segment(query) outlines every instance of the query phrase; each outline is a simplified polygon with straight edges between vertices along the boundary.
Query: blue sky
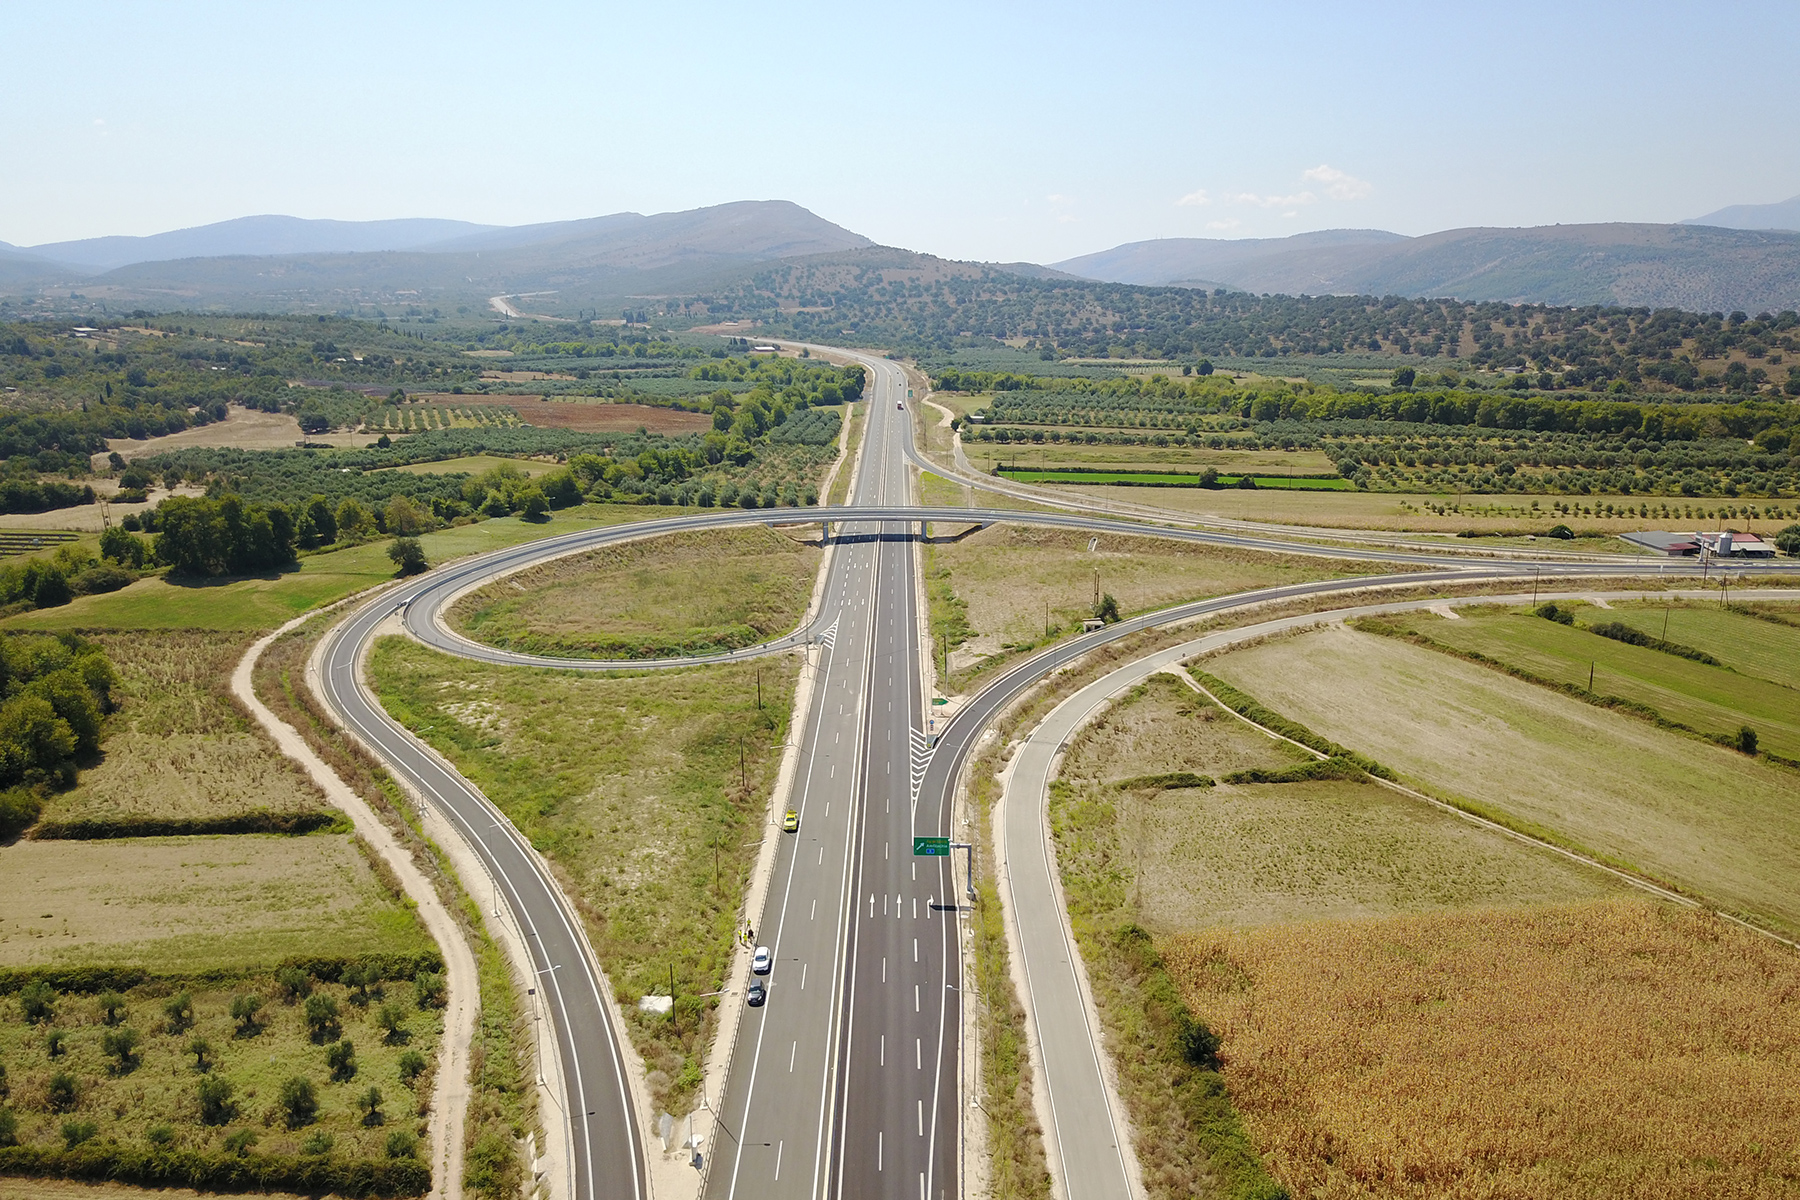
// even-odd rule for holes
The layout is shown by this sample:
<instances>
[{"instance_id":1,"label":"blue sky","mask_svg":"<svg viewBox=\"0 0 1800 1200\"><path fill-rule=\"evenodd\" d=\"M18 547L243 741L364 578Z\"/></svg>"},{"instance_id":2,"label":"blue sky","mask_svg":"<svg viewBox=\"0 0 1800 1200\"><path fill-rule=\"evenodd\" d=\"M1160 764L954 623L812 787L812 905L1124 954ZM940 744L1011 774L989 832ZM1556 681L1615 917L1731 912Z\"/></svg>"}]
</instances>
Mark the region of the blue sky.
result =
<instances>
[{"instance_id":1,"label":"blue sky","mask_svg":"<svg viewBox=\"0 0 1800 1200\"><path fill-rule=\"evenodd\" d=\"M9 4L0 9L7 118L0 126L0 239L20 245L112 233L147 233L265 211L345 219L435 215L502 224L687 208L743 198L787 198L882 242L962 258L1051 261L1132 240L1162 236L1273 236L1328 227L1379 227L1412 234L1465 225L1678 220L1734 203L1769 202L1800 193L1800 3L1511 3L1499 4L1015 4L876 5L330 4Z\"/></svg>"}]
</instances>

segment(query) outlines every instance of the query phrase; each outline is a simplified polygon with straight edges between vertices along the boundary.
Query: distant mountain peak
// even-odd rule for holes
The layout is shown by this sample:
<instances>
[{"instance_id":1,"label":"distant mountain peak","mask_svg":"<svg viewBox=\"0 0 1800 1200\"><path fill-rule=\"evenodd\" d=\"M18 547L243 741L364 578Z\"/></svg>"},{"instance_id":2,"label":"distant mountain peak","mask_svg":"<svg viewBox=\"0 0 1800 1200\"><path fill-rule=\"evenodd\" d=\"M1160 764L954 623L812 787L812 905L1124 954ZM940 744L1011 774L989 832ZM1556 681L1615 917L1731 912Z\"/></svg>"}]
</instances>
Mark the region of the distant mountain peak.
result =
<instances>
[{"instance_id":1,"label":"distant mountain peak","mask_svg":"<svg viewBox=\"0 0 1800 1200\"><path fill-rule=\"evenodd\" d=\"M1729 206L1704 216L1681 221L1682 225L1698 225L1747 230L1777 230L1800 231L1800 195L1784 201L1766 204L1750 204Z\"/></svg>"}]
</instances>

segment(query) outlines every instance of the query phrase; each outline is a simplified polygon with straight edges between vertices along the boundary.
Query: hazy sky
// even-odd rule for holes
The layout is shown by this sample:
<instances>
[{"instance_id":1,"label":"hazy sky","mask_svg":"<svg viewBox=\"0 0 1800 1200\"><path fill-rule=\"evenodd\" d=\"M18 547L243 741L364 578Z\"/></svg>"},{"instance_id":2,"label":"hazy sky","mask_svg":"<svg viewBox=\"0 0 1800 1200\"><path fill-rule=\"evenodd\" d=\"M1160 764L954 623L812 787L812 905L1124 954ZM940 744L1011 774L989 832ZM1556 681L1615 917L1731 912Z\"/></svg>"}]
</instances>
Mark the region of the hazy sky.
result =
<instances>
[{"instance_id":1,"label":"hazy sky","mask_svg":"<svg viewBox=\"0 0 1800 1200\"><path fill-rule=\"evenodd\" d=\"M787 198L882 242L960 258L1047 261L1156 236L1274 236L1321 227L1379 227L1412 234L1465 225L1678 220L1733 203L1777 201L1800 192L1800 3L1316 3L822 5L592 4L171 3L0 5L6 119L0 123L0 239L20 245L113 233L148 233L265 211L346 219L433 215L502 224L687 208L744 198Z\"/></svg>"}]
</instances>

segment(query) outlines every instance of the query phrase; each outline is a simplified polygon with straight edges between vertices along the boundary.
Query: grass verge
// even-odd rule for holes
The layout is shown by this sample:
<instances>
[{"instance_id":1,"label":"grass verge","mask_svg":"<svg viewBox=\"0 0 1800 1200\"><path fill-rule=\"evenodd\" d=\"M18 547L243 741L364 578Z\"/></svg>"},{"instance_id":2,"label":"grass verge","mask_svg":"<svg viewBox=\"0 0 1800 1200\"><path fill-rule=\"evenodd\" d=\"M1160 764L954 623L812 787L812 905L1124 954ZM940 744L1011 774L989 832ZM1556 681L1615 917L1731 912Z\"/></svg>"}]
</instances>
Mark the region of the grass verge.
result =
<instances>
[{"instance_id":1,"label":"grass verge","mask_svg":"<svg viewBox=\"0 0 1800 1200\"><path fill-rule=\"evenodd\" d=\"M451 625L475 640L510 650L564 657L630 659L723 653L767 640L796 628L809 603L822 551L765 528L678 534L601 549L547 563L486 585L461 599L447 614Z\"/></svg>"},{"instance_id":2,"label":"grass verge","mask_svg":"<svg viewBox=\"0 0 1800 1200\"><path fill-rule=\"evenodd\" d=\"M787 729L798 665L793 658L641 674L593 674L491 666L439 654L402 638L377 641L369 671L387 711L442 753L495 803L550 861L587 922L591 939L625 1013L627 1029L646 1061L651 1098L667 1112L684 1113L699 1085L700 1064L715 1023L716 992L724 985L744 894ZM672 970L678 997L669 1016L645 1012L638 1003L647 994L667 995Z\"/></svg>"}]
</instances>

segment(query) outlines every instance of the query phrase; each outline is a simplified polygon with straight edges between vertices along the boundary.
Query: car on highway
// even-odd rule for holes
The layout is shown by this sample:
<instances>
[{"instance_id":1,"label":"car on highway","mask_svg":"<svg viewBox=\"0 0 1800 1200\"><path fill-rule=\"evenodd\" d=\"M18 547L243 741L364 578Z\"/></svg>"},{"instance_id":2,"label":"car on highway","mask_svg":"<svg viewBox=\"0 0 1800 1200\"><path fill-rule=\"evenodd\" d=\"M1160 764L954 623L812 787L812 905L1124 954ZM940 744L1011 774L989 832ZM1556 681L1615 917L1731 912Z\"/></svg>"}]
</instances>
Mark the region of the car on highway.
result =
<instances>
[{"instance_id":1,"label":"car on highway","mask_svg":"<svg viewBox=\"0 0 1800 1200\"><path fill-rule=\"evenodd\" d=\"M896 401L896 410L904 410L904 401Z\"/></svg>"},{"instance_id":2,"label":"car on highway","mask_svg":"<svg viewBox=\"0 0 1800 1200\"><path fill-rule=\"evenodd\" d=\"M756 979L751 982L746 995L747 1003L753 1007L759 1007L764 1005L767 995L766 984L761 979Z\"/></svg>"},{"instance_id":3,"label":"car on highway","mask_svg":"<svg viewBox=\"0 0 1800 1200\"><path fill-rule=\"evenodd\" d=\"M754 952L752 964L752 972L757 975L766 975L770 973L772 965L772 957L769 948L765 946L757 946Z\"/></svg>"},{"instance_id":4,"label":"car on highway","mask_svg":"<svg viewBox=\"0 0 1800 1200\"><path fill-rule=\"evenodd\" d=\"M799 823L799 817L797 810L789 808L785 814L782 826L784 832L792 833L797 831Z\"/></svg>"}]
</instances>

